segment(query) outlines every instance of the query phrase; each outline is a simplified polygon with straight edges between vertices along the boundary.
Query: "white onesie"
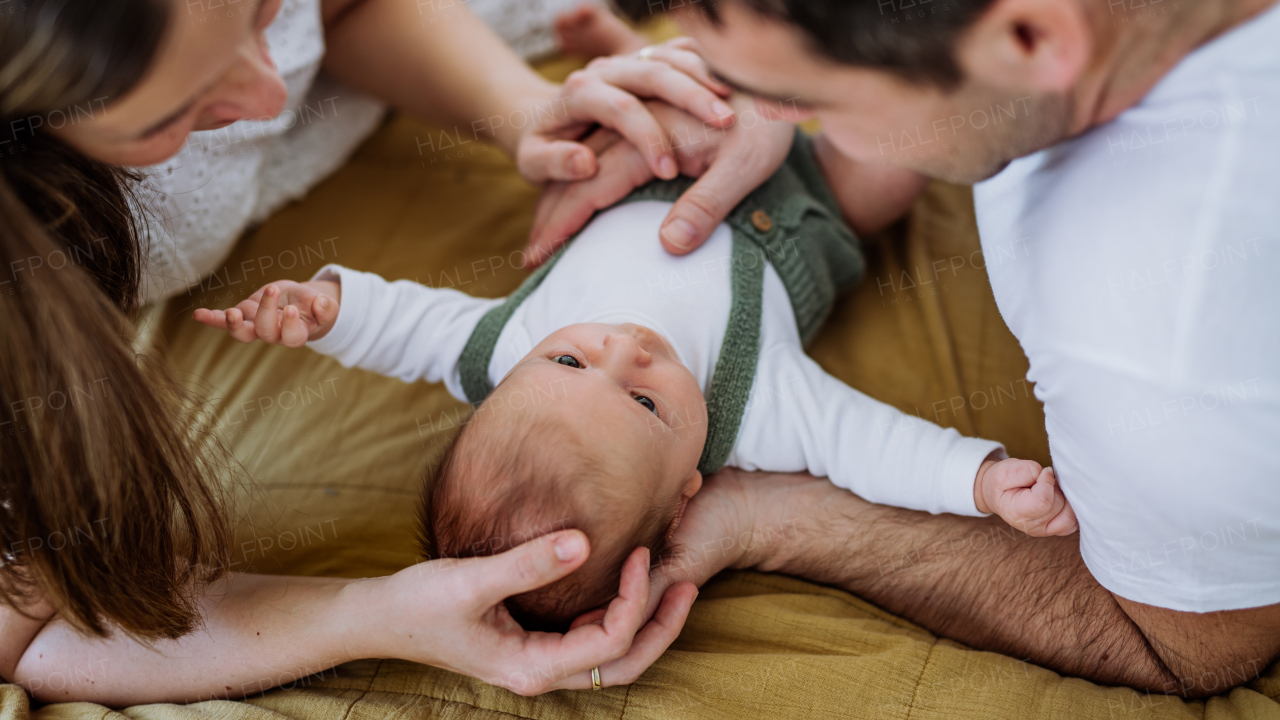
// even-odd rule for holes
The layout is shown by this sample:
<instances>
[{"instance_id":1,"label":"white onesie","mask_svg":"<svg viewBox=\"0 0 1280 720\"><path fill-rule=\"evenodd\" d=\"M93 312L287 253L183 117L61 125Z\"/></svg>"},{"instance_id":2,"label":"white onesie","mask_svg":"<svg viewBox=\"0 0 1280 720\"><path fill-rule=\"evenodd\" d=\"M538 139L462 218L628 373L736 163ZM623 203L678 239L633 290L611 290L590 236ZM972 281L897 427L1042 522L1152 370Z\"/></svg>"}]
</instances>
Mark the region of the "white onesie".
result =
<instances>
[{"instance_id":1,"label":"white onesie","mask_svg":"<svg viewBox=\"0 0 1280 720\"><path fill-rule=\"evenodd\" d=\"M787 472L808 471L871 501L925 511L980 515L973 501L974 480L983 459L1002 446L992 441L968 438L870 398L828 374L805 354L786 290L772 266L765 271L759 360L752 390L728 464L742 469ZM700 249L682 258L668 254L656 239L670 203L643 200L615 207L596 216L509 320L499 338L487 373L494 386L537 344L556 330L576 323L637 323L663 334L706 393L727 325L731 300L730 269L731 229L723 223ZM466 400L459 374L459 357L479 319L503 299L478 299L452 289L431 288L409 281L388 282L378 276L329 265L315 279L341 280L342 292L339 317L327 336L308 345L344 364L403 379L444 382L455 398Z\"/></svg>"}]
</instances>

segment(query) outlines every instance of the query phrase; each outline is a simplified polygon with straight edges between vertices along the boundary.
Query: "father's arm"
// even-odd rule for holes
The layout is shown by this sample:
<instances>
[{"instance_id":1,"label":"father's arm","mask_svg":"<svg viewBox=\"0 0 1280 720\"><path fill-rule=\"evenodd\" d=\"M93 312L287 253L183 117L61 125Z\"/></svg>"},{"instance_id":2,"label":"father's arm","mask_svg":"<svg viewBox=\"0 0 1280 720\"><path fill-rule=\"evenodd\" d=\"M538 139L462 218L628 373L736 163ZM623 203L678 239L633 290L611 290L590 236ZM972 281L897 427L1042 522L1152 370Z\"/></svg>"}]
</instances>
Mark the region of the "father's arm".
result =
<instances>
[{"instance_id":1,"label":"father's arm","mask_svg":"<svg viewBox=\"0 0 1280 720\"><path fill-rule=\"evenodd\" d=\"M1099 682L1194 697L1217 694L1257 677L1280 652L1280 606L1201 614L1177 612L1131 602L1111 594L1092 577L1079 554L1078 537L1029 538L996 519L937 515L872 504L824 480L805 475L778 475L727 470L710 479L688 508L677 538L684 547L666 566L672 579L693 579L700 583L720 569L732 567L782 572L842 587L937 634L975 647L1026 659L1058 672Z\"/></svg>"}]
</instances>

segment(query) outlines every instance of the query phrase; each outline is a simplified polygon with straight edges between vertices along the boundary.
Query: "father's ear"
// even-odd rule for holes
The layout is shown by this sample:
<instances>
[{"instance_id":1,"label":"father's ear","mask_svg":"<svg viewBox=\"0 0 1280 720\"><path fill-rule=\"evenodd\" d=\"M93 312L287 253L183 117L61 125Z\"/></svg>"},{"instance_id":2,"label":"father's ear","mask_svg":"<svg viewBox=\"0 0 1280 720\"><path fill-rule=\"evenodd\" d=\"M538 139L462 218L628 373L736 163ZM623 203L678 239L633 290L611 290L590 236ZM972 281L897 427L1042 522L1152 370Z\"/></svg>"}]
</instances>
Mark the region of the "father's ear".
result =
<instances>
[{"instance_id":1,"label":"father's ear","mask_svg":"<svg viewBox=\"0 0 1280 720\"><path fill-rule=\"evenodd\" d=\"M1035 93L1068 93L1075 87L1087 65L1093 48L1093 31L1087 11L1080 0L995 0L963 35L956 49L957 61L967 76L986 86Z\"/></svg>"}]
</instances>

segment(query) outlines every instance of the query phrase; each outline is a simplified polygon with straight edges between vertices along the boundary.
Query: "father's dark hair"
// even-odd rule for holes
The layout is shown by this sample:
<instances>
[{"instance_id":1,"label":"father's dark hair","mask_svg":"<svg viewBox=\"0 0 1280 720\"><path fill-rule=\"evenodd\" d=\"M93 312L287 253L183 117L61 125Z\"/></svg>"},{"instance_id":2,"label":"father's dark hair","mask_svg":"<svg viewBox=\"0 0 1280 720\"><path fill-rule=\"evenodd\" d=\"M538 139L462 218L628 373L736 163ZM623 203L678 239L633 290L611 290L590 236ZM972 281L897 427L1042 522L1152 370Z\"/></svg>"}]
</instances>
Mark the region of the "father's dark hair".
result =
<instances>
[{"instance_id":1,"label":"father's dark hair","mask_svg":"<svg viewBox=\"0 0 1280 720\"><path fill-rule=\"evenodd\" d=\"M931 83L947 89L958 85L963 76L954 55L957 38L994 0L614 0L619 11L636 22L667 10L686 8L705 11L713 23L721 22L716 2L734 2L763 16L796 26L815 53L839 63L883 70L915 83Z\"/></svg>"}]
</instances>

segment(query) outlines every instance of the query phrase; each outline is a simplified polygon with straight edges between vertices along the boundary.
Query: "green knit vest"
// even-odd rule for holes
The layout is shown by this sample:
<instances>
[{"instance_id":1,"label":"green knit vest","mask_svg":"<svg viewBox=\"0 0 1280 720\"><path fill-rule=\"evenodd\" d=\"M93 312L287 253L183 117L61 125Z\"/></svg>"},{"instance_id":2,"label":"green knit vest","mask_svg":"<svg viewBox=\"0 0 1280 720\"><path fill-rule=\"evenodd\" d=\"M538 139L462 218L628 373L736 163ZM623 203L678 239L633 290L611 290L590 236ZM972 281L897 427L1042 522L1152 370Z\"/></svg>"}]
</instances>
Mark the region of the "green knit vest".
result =
<instances>
[{"instance_id":1,"label":"green knit vest","mask_svg":"<svg viewBox=\"0 0 1280 720\"><path fill-rule=\"evenodd\" d=\"M708 413L708 433L698 468L705 476L722 468L733 447L755 376L759 352L764 266L771 263L787 290L802 339L807 344L825 321L838 294L860 281L866 267L855 236L842 220L838 205L825 184L813 154L811 139L799 130L785 164L732 211L725 222L732 228L731 301L728 326L705 396ZM549 261L533 273L505 302L486 313L473 331L460 357L461 382L470 402L477 406L494 390L487 372L499 337L514 312L541 283L565 251L563 247ZM631 193L622 203L646 200L675 201L695 181L682 177L669 181L653 181Z\"/></svg>"}]
</instances>

